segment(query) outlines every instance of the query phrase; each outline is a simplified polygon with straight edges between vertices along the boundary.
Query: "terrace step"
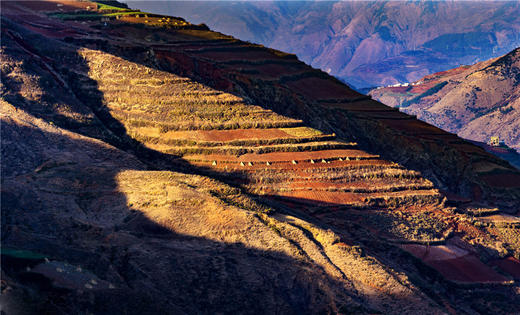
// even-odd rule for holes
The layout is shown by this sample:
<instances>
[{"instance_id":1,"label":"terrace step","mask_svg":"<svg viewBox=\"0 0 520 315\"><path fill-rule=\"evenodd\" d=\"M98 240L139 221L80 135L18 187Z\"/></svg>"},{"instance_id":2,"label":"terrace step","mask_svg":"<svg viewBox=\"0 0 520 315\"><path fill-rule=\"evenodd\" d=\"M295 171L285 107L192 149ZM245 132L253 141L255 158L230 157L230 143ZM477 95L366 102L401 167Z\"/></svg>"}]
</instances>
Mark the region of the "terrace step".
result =
<instances>
[{"instance_id":1,"label":"terrace step","mask_svg":"<svg viewBox=\"0 0 520 315\"><path fill-rule=\"evenodd\" d=\"M208 155L223 155L242 156L250 154L262 155L272 153L284 153L307 152L313 152L319 150L329 150L350 148L356 144L352 143L348 143L336 141L310 141L308 142L290 144L280 144L249 146L239 146L224 144L226 145L204 147L200 146L180 146L174 147L159 143L155 144L151 143L146 143L146 146L152 149L167 153L177 155L197 154ZM245 161L249 163L253 161Z\"/></svg>"},{"instance_id":2,"label":"terrace step","mask_svg":"<svg viewBox=\"0 0 520 315\"><path fill-rule=\"evenodd\" d=\"M395 192L390 192L382 194L378 193L374 194L347 192L315 191L296 191L278 192L269 195L282 197L293 202L302 203L323 207L333 207L342 206L358 208L390 208L390 209L402 207L409 205L439 205L442 201L442 195L435 190L407 190Z\"/></svg>"},{"instance_id":3,"label":"terrace step","mask_svg":"<svg viewBox=\"0 0 520 315\"><path fill-rule=\"evenodd\" d=\"M477 222L481 225L486 226L500 228L507 228L520 229L520 218L514 216L503 214L494 214L492 215L478 218Z\"/></svg>"},{"instance_id":4,"label":"terrace step","mask_svg":"<svg viewBox=\"0 0 520 315\"><path fill-rule=\"evenodd\" d=\"M225 62L235 60L254 60L273 59L273 52L277 59L288 60L297 60L296 55L281 52L261 46L254 46L250 47L244 46L233 46L231 47L212 47L200 49L184 50L185 53L192 55L196 55L197 58L201 58L213 61L214 62Z\"/></svg>"},{"instance_id":5,"label":"terrace step","mask_svg":"<svg viewBox=\"0 0 520 315\"><path fill-rule=\"evenodd\" d=\"M191 147L220 147L224 146L245 147L263 146L272 145L279 145L284 144L288 145L295 144L302 144L312 142L317 142L330 141L335 139L335 135L322 135L311 137L291 137L267 139L242 139L227 141L199 141L187 138L169 138L167 134L164 134L160 136L147 136L139 134L130 133L133 138L144 143L160 144L164 144L177 147L180 151L185 148L189 149Z\"/></svg>"},{"instance_id":6,"label":"terrace step","mask_svg":"<svg viewBox=\"0 0 520 315\"><path fill-rule=\"evenodd\" d=\"M442 274L449 281L459 284L510 284L514 281L498 273L490 267L481 262L476 255L462 248L451 244L434 246L411 244L400 245L402 248Z\"/></svg>"},{"instance_id":7,"label":"terrace step","mask_svg":"<svg viewBox=\"0 0 520 315\"><path fill-rule=\"evenodd\" d=\"M241 59L222 61L218 61L219 65L226 67L227 66L232 66L234 71L237 66L243 65L250 66L278 65L282 65L286 67L294 66L300 68L298 60L286 59L279 59L267 58L269 59L249 60L245 60Z\"/></svg>"},{"instance_id":8,"label":"terrace step","mask_svg":"<svg viewBox=\"0 0 520 315\"><path fill-rule=\"evenodd\" d=\"M220 177L226 178L231 182L241 185L247 182L247 186L251 189L257 191L285 191L308 190L339 191L362 192L377 192L411 190L423 190L432 189L432 183L419 177L413 173L407 173L403 171L404 175L397 177L393 171L388 172L388 175L383 175L377 178L365 178L347 173L341 173L338 177L325 174L321 176L308 176L304 173L297 171L281 173L277 170L269 169L269 165L261 165L260 168L254 168L256 164L249 162L241 162L233 167L226 165L218 171ZM212 165L219 164L215 160Z\"/></svg>"},{"instance_id":9,"label":"terrace step","mask_svg":"<svg viewBox=\"0 0 520 315\"><path fill-rule=\"evenodd\" d=\"M220 130L243 129L257 128L257 129L280 128L298 127L303 125L302 121L291 120L281 121L247 121L222 123L206 122L190 122L168 123L156 120L152 117L148 119L144 119L138 115L125 116L114 113L112 116L125 124L125 126L132 128L139 127L159 127L160 132L175 131L200 130ZM133 116L136 118L131 118Z\"/></svg>"},{"instance_id":10,"label":"terrace step","mask_svg":"<svg viewBox=\"0 0 520 315\"><path fill-rule=\"evenodd\" d=\"M312 159L319 160L324 159L329 160L342 158L357 159L361 160L366 159L372 159L379 158L379 156L370 154L360 150L352 149L330 149L328 150L305 151L293 152L276 152L260 154L256 153L252 153L236 156L216 154L208 155L188 155L184 156L185 160L196 162L210 162L215 161L223 163L238 163L243 162L264 163L268 162L273 163L285 162L292 163L292 161L301 162L308 162ZM342 145L348 147L353 147L357 145L356 143L347 143L343 142Z\"/></svg>"},{"instance_id":11,"label":"terrace step","mask_svg":"<svg viewBox=\"0 0 520 315\"><path fill-rule=\"evenodd\" d=\"M233 129L247 129L247 126L257 126L263 128L267 128L294 127L302 125L302 121L281 116L269 111L263 112L258 111L236 110L230 110L230 106L226 106L221 111L217 113L212 110L209 112L205 109L197 109L194 105L188 110L181 109L174 111L169 111L162 106L150 106L146 105L141 109L135 105L129 105L123 104L115 107L112 102L110 110L113 116L119 119L129 121L129 120L138 121L142 120L171 125L183 125L200 126L213 125L217 126L222 125L232 125L237 126ZM223 105L216 105L210 106L217 109ZM168 105L174 107L180 107L173 105Z\"/></svg>"},{"instance_id":12,"label":"terrace step","mask_svg":"<svg viewBox=\"0 0 520 315\"><path fill-rule=\"evenodd\" d=\"M247 165L238 165L244 162L230 163L225 163L214 161L212 164L216 166L221 165L220 168L213 168L217 171L223 172L232 171L234 176L238 176L238 173L243 174L243 177L248 177L251 184L258 183L268 183L273 184L277 183L308 182L332 182L338 184L348 184L362 181L368 183L380 181L385 181L393 183L409 180L421 180L419 172L399 168L389 167L386 168L382 167L376 170L342 168L338 170L325 167L315 166L320 169L306 169L298 168L299 164L292 168L287 168L286 172L280 174L280 168L272 167L271 163L260 163L256 162L249 164L251 162L245 162Z\"/></svg>"},{"instance_id":13,"label":"terrace step","mask_svg":"<svg viewBox=\"0 0 520 315\"><path fill-rule=\"evenodd\" d=\"M355 112L397 112L400 110L376 102L372 100L368 100L362 97L355 99L348 99L326 100L319 100L320 105L327 107L334 107L343 109L348 111Z\"/></svg>"},{"instance_id":14,"label":"terrace step","mask_svg":"<svg viewBox=\"0 0 520 315\"><path fill-rule=\"evenodd\" d=\"M324 164L320 159L313 163L308 160L296 160L297 164L292 163L292 161L274 161L254 162L251 167L239 169L243 172L253 172L256 174L265 174L265 176L279 176L281 171L293 171L285 174L297 174L296 179L302 179L318 177L326 175L333 180L340 180L346 178L350 178L352 174L356 177L362 178L364 173L368 173L374 177L386 177L377 175L386 172L389 177L399 177L412 178L419 177L419 172L406 170L392 162L371 158L363 158L347 160L335 158L328 158ZM222 158L214 160L192 160L190 163L204 167L210 165L217 171L237 169L239 161L235 160L223 160ZM215 164L212 162L219 162Z\"/></svg>"},{"instance_id":15,"label":"terrace step","mask_svg":"<svg viewBox=\"0 0 520 315\"><path fill-rule=\"evenodd\" d=\"M256 51L268 51L269 49L263 46L250 44L248 45L240 44L231 45L221 46L214 45L210 47L189 48L183 47L183 51L189 53L193 53L214 52L219 52L226 51L233 52Z\"/></svg>"},{"instance_id":16,"label":"terrace step","mask_svg":"<svg viewBox=\"0 0 520 315\"><path fill-rule=\"evenodd\" d=\"M230 145L251 145L295 143L305 142L334 140L336 134L324 134L314 129L305 127L281 128L251 129L215 130L170 131L163 134L159 128L148 127L138 128L129 129L129 133L143 141L150 142L181 145L196 144L201 146Z\"/></svg>"},{"instance_id":17,"label":"terrace step","mask_svg":"<svg viewBox=\"0 0 520 315\"><path fill-rule=\"evenodd\" d=\"M203 47L212 46L233 45L240 44L240 41L233 38L228 39L222 39L200 40L176 40L169 43L152 45L153 48L160 49L176 48L179 47L184 49L187 46L192 46Z\"/></svg>"},{"instance_id":18,"label":"terrace step","mask_svg":"<svg viewBox=\"0 0 520 315\"><path fill-rule=\"evenodd\" d=\"M402 206L407 204L420 205L424 205L431 204L438 205L443 202L444 197L439 191L434 189L428 190L406 190L395 192L379 193L367 196L364 202L370 206L379 207L397 207Z\"/></svg>"},{"instance_id":19,"label":"terrace step","mask_svg":"<svg viewBox=\"0 0 520 315\"><path fill-rule=\"evenodd\" d=\"M379 179L377 180L362 180L346 183L340 183L329 181L310 180L306 181L293 182L289 185L286 183L269 185L255 186L255 190L268 191L294 191L301 190L326 191L349 192L364 193L387 192L392 192L408 190L424 190L433 189L434 187L432 183L423 179L418 180L414 179L398 180Z\"/></svg>"}]
</instances>

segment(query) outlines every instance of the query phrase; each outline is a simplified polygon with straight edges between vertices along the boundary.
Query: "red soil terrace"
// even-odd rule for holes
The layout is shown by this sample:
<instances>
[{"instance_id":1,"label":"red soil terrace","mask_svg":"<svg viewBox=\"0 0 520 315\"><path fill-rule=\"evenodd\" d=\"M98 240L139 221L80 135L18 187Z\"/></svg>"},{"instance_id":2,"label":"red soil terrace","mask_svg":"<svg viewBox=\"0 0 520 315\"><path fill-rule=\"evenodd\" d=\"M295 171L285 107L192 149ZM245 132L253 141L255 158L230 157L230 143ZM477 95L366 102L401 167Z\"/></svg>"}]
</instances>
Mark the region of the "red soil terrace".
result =
<instances>
[{"instance_id":1,"label":"red soil terrace","mask_svg":"<svg viewBox=\"0 0 520 315\"><path fill-rule=\"evenodd\" d=\"M440 272L445 278L457 283L465 284L470 283L494 283L501 284L511 280L499 274L491 268L483 263L473 254L462 248L452 245L447 245L431 246L412 244L403 244L402 248L421 260L428 265Z\"/></svg>"},{"instance_id":2,"label":"red soil terrace","mask_svg":"<svg viewBox=\"0 0 520 315\"><path fill-rule=\"evenodd\" d=\"M360 150L356 150L323 150L315 151L293 152L276 152L260 154L252 153L244 154L239 156L225 155L185 155L184 158L188 160L205 161L216 161L239 162L260 162L264 163L269 162L274 162L301 161L314 159L318 161L322 159L340 158L376 158L379 156L370 154Z\"/></svg>"},{"instance_id":3,"label":"red soil terrace","mask_svg":"<svg viewBox=\"0 0 520 315\"><path fill-rule=\"evenodd\" d=\"M184 139L208 141L229 141L238 140L261 139L270 140L268 139L291 138L297 138L280 129L234 129L232 130L207 130L185 131L171 131L164 134L167 137L177 139Z\"/></svg>"},{"instance_id":4,"label":"red soil terrace","mask_svg":"<svg viewBox=\"0 0 520 315\"><path fill-rule=\"evenodd\" d=\"M348 98L365 97L365 96L350 89L345 86L338 83L331 83L330 80L313 77L310 77L288 82L286 84L291 88L301 93L310 99L314 99L318 100L323 99Z\"/></svg>"}]
</instances>

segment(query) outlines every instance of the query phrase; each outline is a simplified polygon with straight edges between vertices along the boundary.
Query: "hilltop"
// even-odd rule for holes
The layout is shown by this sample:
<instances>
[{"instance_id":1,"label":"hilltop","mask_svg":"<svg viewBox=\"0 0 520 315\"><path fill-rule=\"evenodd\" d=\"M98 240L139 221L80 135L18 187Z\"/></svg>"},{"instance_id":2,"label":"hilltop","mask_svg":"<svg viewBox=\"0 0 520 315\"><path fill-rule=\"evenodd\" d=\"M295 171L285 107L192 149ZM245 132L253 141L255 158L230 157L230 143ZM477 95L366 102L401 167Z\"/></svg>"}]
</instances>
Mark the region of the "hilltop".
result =
<instances>
[{"instance_id":1,"label":"hilltop","mask_svg":"<svg viewBox=\"0 0 520 315\"><path fill-rule=\"evenodd\" d=\"M475 141L488 142L492 136L498 136L508 146L520 152L520 47L503 56L469 66L463 66L450 70L429 75L408 86L379 88L371 91L370 95L376 99L390 106L398 107L401 111L415 115L420 119L467 139Z\"/></svg>"},{"instance_id":2,"label":"hilltop","mask_svg":"<svg viewBox=\"0 0 520 315\"><path fill-rule=\"evenodd\" d=\"M475 145L353 91L338 80L299 61L294 55L241 41L178 18L136 11L114 2L60 1L2 2L1 92L2 146L2 303L7 313L225 313L351 313L430 314L520 311L519 286L520 247L519 220L520 173L508 164Z\"/></svg>"},{"instance_id":3,"label":"hilltop","mask_svg":"<svg viewBox=\"0 0 520 315\"><path fill-rule=\"evenodd\" d=\"M133 6L152 11L180 15L190 21L206 23L213 29L253 42L296 54L301 60L338 78L358 89L415 81L428 74L456 67L462 64L471 64L505 54L520 45L520 4L516 1L301 1L175 1L161 2L128 0Z\"/></svg>"}]
</instances>

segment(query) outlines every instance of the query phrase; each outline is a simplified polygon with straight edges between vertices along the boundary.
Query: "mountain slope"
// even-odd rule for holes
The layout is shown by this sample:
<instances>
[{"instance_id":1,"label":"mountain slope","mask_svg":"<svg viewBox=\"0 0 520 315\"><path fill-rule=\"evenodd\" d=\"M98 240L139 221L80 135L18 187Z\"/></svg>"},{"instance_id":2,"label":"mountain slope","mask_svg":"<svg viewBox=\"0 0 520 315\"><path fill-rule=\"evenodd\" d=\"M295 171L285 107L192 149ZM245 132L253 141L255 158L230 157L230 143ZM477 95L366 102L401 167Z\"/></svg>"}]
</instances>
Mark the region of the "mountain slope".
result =
<instances>
[{"instance_id":1,"label":"mountain slope","mask_svg":"<svg viewBox=\"0 0 520 315\"><path fill-rule=\"evenodd\" d=\"M331 77L298 61L294 56L244 42L174 18L103 6L90 2L49 1L45 2L2 2L2 256L3 302L14 312L21 310L58 313L218 313L423 313L515 311L520 309L518 298L518 223L519 173L505 163L473 145L358 94Z\"/></svg>"},{"instance_id":2,"label":"mountain slope","mask_svg":"<svg viewBox=\"0 0 520 315\"><path fill-rule=\"evenodd\" d=\"M416 115L420 119L428 122L448 131L455 133L464 138L476 141L487 142L493 136L497 136L509 146L519 151L520 146L520 50L518 48L504 56L470 66L465 66L451 70L426 76L415 85L406 87L390 87L373 90L370 94L376 99L391 106L399 106L402 111Z\"/></svg>"},{"instance_id":3,"label":"mountain slope","mask_svg":"<svg viewBox=\"0 0 520 315\"><path fill-rule=\"evenodd\" d=\"M415 81L428 74L452 68L464 64L470 64L504 54L520 45L520 4L515 1L421 1L417 2L397 1L240 1L236 2L192 1L170 1L164 2L142 1L127 1L133 6L153 12L180 15L195 23L206 23L213 29L250 41L260 43L270 47L297 54L300 59L314 67L319 68L357 88L363 88Z\"/></svg>"}]
</instances>

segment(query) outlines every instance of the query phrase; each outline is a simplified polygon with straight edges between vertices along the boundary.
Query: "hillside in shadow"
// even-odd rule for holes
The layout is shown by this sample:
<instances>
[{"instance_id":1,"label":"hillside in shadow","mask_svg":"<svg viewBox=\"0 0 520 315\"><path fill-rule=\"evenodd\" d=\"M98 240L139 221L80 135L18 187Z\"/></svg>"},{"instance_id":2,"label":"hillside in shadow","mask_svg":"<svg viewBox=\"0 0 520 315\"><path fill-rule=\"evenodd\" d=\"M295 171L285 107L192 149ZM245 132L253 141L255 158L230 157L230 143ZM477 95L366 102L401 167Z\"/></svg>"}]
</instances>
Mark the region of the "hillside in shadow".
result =
<instances>
[{"instance_id":1,"label":"hillside in shadow","mask_svg":"<svg viewBox=\"0 0 520 315\"><path fill-rule=\"evenodd\" d=\"M140 148L111 117L102 114L104 104L101 93L77 94L67 71L55 70L56 64L47 55L74 64L74 70L89 71L73 47L38 41L37 36L22 32L24 39L33 45L20 45L12 36L23 30L4 23L2 61L5 66L3 74L2 123L2 267L4 286L2 297L3 308L8 314L59 313L67 314L87 311L95 313L259 313L371 312L385 300L408 302L418 300L417 293L404 286L401 295L359 294L357 287L362 288L364 283L353 283L332 265L323 263L323 255L313 244L313 238L299 232L294 239L284 236L280 229L298 233L298 228L264 214L266 208L238 190L219 181L192 173L204 173L204 169L187 170L173 157L169 160L164 154ZM347 248L344 253L352 261L368 267L374 263ZM374 269L386 275L381 264ZM95 81L81 83L95 87Z\"/></svg>"},{"instance_id":2,"label":"hillside in shadow","mask_svg":"<svg viewBox=\"0 0 520 315\"><path fill-rule=\"evenodd\" d=\"M4 89L2 108L2 274L3 281L2 308L8 314L43 313L67 314L84 312L122 314L139 313L272 313L365 312L369 310L346 279L336 278L314 263L299 248L278 234L263 221L261 213L228 204L213 195L215 191L237 193L229 186L206 177L171 171L173 162L167 170L152 170L135 156L146 159L160 158L136 149L136 156L99 140L81 134L96 136L130 151L134 148L124 134L112 134L115 125L105 128L106 119L99 119L90 109L103 103L93 95L86 101L65 90L55 90L52 85L59 84L35 57L13 53L21 48L4 36L3 61L21 60L23 73L15 78L3 77ZM44 107L45 102L54 103L65 100L75 110L67 109L66 116L76 118L73 122L64 118L56 108ZM20 77L37 82L39 86L15 85ZM91 119L84 125L78 117L82 114ZM78 60L71 50L63 57ZM254 206L255 201L240 196ZM27 94L28 88L35 94Z\"/></svg>"}]
</instances>

